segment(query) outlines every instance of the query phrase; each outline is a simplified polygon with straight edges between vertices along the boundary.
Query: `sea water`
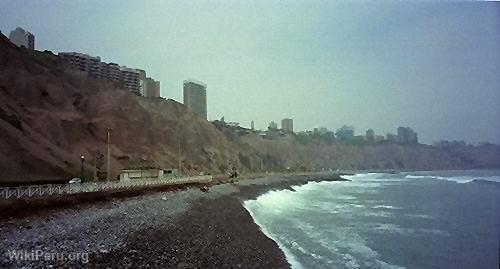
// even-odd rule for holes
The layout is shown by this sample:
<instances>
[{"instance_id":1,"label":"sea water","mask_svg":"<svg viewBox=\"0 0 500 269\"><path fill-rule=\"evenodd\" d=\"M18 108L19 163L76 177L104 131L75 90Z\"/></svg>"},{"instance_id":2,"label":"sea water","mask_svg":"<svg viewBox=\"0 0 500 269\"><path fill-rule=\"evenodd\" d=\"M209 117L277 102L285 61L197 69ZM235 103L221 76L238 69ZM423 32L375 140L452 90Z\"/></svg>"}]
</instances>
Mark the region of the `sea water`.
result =
<instances>
[{"instance_id":1,"label":"sea water","mask_svg":"<svg viewBox=\"0 0 500 269\"><path fill-rule=\"evenodd\" d=\"M500 189L500 170L475 170L471 171L451 171L417 172L393 174L374 173L343 176L351 182L313 182L300 186L294 186L292 190L271 191L253 200L246 201L244 205L265 234L276 242L283 251L293 268L494 268L498 268L499 257Z\"/></svg>"}]
</instances>

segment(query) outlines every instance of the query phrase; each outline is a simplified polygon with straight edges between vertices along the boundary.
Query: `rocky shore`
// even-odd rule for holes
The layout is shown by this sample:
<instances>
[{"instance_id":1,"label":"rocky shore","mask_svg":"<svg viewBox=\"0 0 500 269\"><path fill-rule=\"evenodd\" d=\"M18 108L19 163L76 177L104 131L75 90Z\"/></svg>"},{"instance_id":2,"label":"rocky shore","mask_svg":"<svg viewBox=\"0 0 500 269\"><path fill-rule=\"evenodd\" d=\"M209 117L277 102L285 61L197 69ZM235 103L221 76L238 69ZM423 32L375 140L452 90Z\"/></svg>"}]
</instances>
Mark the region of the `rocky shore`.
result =
<instances>
[{"instance_id":1,"label":"rocky shore","mask_svg":"<svg viewBox=\"0 0 500 269\"><path fill-rule=\"evenodd\" d=\"M262 178L245 180L213 186L207 194L196 188L173 192L162 192L91 205L82 209L63 209L55 213L2 220L0 222L0 248L3 252L0 257L0 268L57 268L61 267L84 268L288 268L289 264L275 242L265 236L242 205L242 201L253 199L269 190L289 188L290 186L304 184L309 181L344 180L338 175L303 175L299 176L273 176ZM24 256L13 257L23 251ZM30 253L40 255L33 258Z\"/></svg>"}]
</instances>

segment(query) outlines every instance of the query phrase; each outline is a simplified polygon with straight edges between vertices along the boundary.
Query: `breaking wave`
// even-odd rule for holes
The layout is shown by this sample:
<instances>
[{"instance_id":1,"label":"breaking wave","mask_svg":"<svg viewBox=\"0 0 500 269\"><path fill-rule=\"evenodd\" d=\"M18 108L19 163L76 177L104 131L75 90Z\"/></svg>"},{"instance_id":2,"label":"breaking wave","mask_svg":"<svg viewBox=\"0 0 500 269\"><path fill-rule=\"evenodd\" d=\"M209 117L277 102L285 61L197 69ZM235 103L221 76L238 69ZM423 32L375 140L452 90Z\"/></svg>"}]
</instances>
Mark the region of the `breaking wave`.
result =
<instances>
[{"instance_id":1,"label":"breaking wave","mask_svg":"<svg viewBox=\"0 0 500 269\"><path fill-rule=\"evenodd\" d=\"M486 176L482 177L466 176L455 176L447 177L443 176L421 175L406 175L405 178L408 179L430 179L443 180L450 181L462 184L466 183L479 182L479 183L487 181L487 182L500 183L500 177L496 176Z\"/></svg>"},{"instance_id":2,"label":"breaking wave","mask_svg":"<svg viewBox=\"0 0 500 269\"><path fill-rule=\"evenodd\" d=\"M491 249L497 242L491 240L495 227L487 225L497 223L491 219L484 222L469 222L470 218L463 214L463 209L476 202L480 203L481 217L491 215L491 209L484 206L493 206L491 195L495 188L469 188L461 183L499 184L500 178L500 171L489 173L482 171L440 171L391 174L378 173L358 174L344 177L352 181L332 182L310 182L301 186L294 186L286 190L268 192L252 200L247 200L243 204L261 230L281 248L293 268L382 268L399 269L408 267L415 268L428 268L429 263L440 264L444 268L457 268L452 261L439 258L456 255L467 256L470 262L479 255L487 256L489 262L493 262L495 251L484 252L484 249ZM485 226L489 232L477 240L476 244L485 244L482 253L463 253L464 232L457 234L456 229L464 229L465 233L473 234L477 230L484 230ZM404 258L416 255L426 256L429 250L440 254L427 263ZM444 180L459 183L462 188L454 188L453 192L448 191L450 186L446 184L435 185L429 180ZM457 247L432 247L428 242L445 242L444 245ZM457 219L462 225L448 230L450 223L456 226ZM448 199L443 203L441 194L446 194ZM469 215L480 211L468 209ZM471 197L466 202L462 197Z\"/></svg>"}]
</instances>

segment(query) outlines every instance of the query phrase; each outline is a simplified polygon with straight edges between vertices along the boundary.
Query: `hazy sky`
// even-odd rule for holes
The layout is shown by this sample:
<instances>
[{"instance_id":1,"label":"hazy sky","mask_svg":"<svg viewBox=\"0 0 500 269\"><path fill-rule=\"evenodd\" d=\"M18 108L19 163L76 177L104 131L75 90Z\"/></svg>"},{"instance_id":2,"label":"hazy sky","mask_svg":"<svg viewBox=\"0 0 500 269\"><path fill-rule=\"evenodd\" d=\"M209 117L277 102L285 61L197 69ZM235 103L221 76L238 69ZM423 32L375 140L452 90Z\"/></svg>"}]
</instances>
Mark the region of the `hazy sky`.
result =
<instances>
[{"instance_id":1,"label":"hazy sky","mask_svg":"<svg viewBox=\"0 0 500 269\"><path fill-rule=\"evenodd\" d=\"M288 1L110 1L0 0L0 30L6 34L18 25L35 34L37 50L74 51L100 56L103 60L146 70L147 74L161 81L161 95L182 102L182 81L190 77L207 83L208 113L210 121L225 116L226 121L236 121L247 127L253 119L257 128L266 128L269 121L290 117L294 119L295 130L311 129L321 125L335 130L344 124L353 125L356 133L364 133L367 128L373 128L377 134L393 133L398 126L411 126L417 131L422 142L429 143L439 139L500 142L500 3L385 2L376 4L367 2Z\"/></svg>"}]
</instances>

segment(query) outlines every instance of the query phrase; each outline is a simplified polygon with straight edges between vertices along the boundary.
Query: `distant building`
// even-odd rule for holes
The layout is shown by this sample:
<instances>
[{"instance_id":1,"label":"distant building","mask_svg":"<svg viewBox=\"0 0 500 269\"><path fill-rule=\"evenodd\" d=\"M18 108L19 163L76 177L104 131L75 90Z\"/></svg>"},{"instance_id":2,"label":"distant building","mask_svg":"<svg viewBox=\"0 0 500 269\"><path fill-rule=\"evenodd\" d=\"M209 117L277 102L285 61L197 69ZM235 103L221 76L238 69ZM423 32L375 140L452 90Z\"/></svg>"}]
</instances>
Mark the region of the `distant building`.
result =
<instances>
[{"instance_id":1,"label":"distant building","mask_svg":"<svg viewBox=\"0 0 500 269\"><path fill-rule=\"evenodd\" d=\"M366 133L365 137L366 141L371 142L375 142L375 134L373 129L368 129L366 132Z\"/></svg>"},{"instance_id":2,"label":"distant building","mask_svg":"<svg viewBox=\"0 0 500 269\"><path fill-rule=\"evenodd\" d=\"M255 130L254 123L253 119L251 122L251 130Z\"/></svg>"},{"instance_id":3,"label":"distant building","mask_svg":"<svg viewBox=\"0 0 500 269\"><path fill-rule=\"evenodd\" d=\"M267 128L272 129L278 129L278 124L273 121L272 120L269 124L269 127Z\"/></svg>"},{"instance_id":4,"label":"distant building","mask_svg":"<svg viewBox=\"0 0 500 269\"><path fill-rule=\"evenodd\" d=\"M313 129L313 133L315 134L319 134L319 128L318 127L314 127Z\"/></svg>"},{"instance_id":5,"label":"distant building","mask_svg":"<svg viewBox=\"0 0 500 269\"><path fill-rule=\"evenodd\" d=\"M120 182L136 181L147 180L156 180L163 179L164 177L164 172L162 169L154 168L142 168L140 169L129 169L121 170L120 173L119 178L120 176Z\"/></svg>"},{"instance_id":6,"label":"distant building","mask_svg":"<svg viewBox=\"0 0 500 269\"><path fill-rule=\"evenodd\" d=\"M118 64L114 63L107 63L101 62L102 67L101 70L100 76L98 78L111 81L117 82L121 81L121 72L120 67Z\"/></svg>"},{"instance_id":7,"label":"distant building","mask_svg":"<svg viewBox=\"0 0 500 269\"><path fill-rule=\"evenodd\" d=\"M390 142L398 142L398 138L395 134L389 133L386 136L386 140Z\"/></svg>"},{"instance_id":8,"label":"distant building","mask_svg":"<svg viewBox=\"0 0 500 269\"><path fill-rule=\"evenodd\" d=\"M135 69L123 66L120 68L121 74L121 80L125 89L137 95L141 96L141 79L143 70Z\"/></svg>"},{"instance_id":9,"label":"distant building","mask_svg":"<svg viewBox=\"0 0 500 269\"><path fill-rule=\"evenodd\" d=\"M417 134L412 128L408 127L398 127L397 130L398 136L397 134L398 142L406 144L414 144L418 143L418 138Z\"/></svg>"},{"instance_id":10,"label":"distant building","mask_svg":"<svg viewBox=\"0 0 500 269\"><path fill-rule=\"evenodd\" d=\"M29 32L25 31L23 28L17 27L15 30L11 31L9 37L10 41L19 47L24 47L31 50L34 50L35 46L35 36Z\"/></svg>"},{"instance_id":11,"label":"distant building","mask_svg":"<svg viewBox=\"0 0 500 269\"><path fill-rule=\"evenodd\" d=\"M354 136L354 127L345 125L340 128L339 128L335 134L338 139L342 140L346 140L348 141L353 140Z\"/></svg>"},{"instance_id":12,"label":"distant building","mask_svg":"<svg viewBox=\"0 0 500 269\"><path fill-rule=\"evenodd\" d=\"M160 97L160 82L148 77L146 79L146 88L145 97Z\"/></svg>"},{"instance_id":13,"label":"distant building","mask_svg":"<svg viewBox=\"0 0 500 269\"><path fill-rule=\"evenodd\" d=\"M381 142L385 140L385 137L382 135L375 135L375 142Z\"/></svg>"},{"instance_id":14,"label":"distant building","mask_svg":"<svg viewBox=\"0 0 500 269\"><path fill-rule=\"evenodd\" d=\"M139 72L139 95L142 96L146 96L147 81L146 80L146 73L144 70L140 69L137 69L135 70Z\"/></svg>"},{"instance_id":15,"label":"distant building","mask_svg":"<svg viewBox=\"0 0 500 269\"><path fill-rule=\"evenodd\" d=\"M73 52L60 52L58 55L59 57L73 68L79 71L86 72L92 77L97 78L101 78L101 70L103 69L101 65L101 61L100 57L96 57L81 53ZM118 69L119 72L119 66Z\"/></svg>"},{"instance_id":16,"label":"distant building","mask_svg":"<svg viewBox=\"0 0 500 269\"><path fill-rule=\"evenodd\" d=\"M73 69L87 73L89 77L117 82L121 82L125 89L140 96L147 96L147 84L146 71L139 69L129 68L125 66L120 66L115 63L108 63L102 62L99 56L91 56L87 54L74 52L61 52L57 55ZM158 93L159 91L159 81L158 83ZM151 91L157 90L155 89Z\"/></svg>"},{"instance_id":17,"label":"distant building","mask_svg":"<svg viewBox=\"0 0 500 269\"><path fill-rule=\"evenodd\" d=\"M293 132L293 120L289 118L284 118L286 119L282 119L281 124L281 129L286 132Z\"/></svg>"},{"instance_id":18,"label":"distant building","mask_svg":"<svg viewBox=\"0 0 500 269\"><path fill-rule=\"evenodd\" d=\"M325 127L319 127L319 133L322 135L326 134L328 131L329 130Z\"/></svg>"},{"instance_id":19,"label":"distant building","mask_svg":"<svg viewBox=\"0 0 500 269\"><path fill-rule=\"evenodd\" d=\"M207 98L206 91L207 85L201 82L196 81L192 80L184 80L183 85L183 90L184 104L192 111L196 114L205 119L207 119Z\"/></svg>"},{"instance_id":20,"label":"distant building","mask_svg":"<svg viewBox=\"0 0 500 269\"><path fill-rule=\"evenodd\" d=\"M299 131L297 134L300 136L309 136L313 135L313 131Z\"/></svg>"}]
</instances>

